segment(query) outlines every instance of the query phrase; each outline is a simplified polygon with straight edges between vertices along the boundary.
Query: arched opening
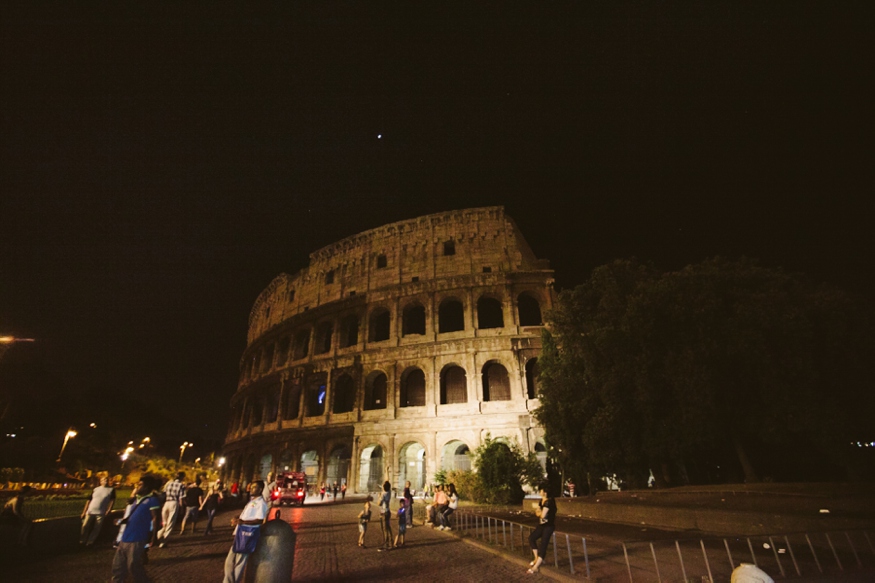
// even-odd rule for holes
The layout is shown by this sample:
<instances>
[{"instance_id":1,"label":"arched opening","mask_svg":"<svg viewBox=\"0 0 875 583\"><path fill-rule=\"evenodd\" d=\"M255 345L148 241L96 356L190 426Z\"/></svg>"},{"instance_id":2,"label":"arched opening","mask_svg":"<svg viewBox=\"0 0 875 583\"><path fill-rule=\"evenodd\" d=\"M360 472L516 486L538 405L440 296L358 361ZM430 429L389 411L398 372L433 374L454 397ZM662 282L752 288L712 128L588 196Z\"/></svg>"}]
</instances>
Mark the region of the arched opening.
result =
<instances>
[{"instance_id":1,"label":"arched opening","mask_svg":"<svg viewBox=\"0 0 875 583\"><path fill-rule=\"evenodd\" d=\"M423 446L416 442L409 442L400 448L399 457L399 487L403 489L405 481L409 480L411 483L411 489L420 490L424 489L425 483L425 450Z\"/></svg>"},{"instance_id":2,"label":"arched opening","mask_svg":"<svg viewBox=\"0 0 875 583\"><path fill-rule=\"evenodd\" d=\"M375 342L388 340L390 335L390 315L389 310L382 308L376 308L371 314L369 322L369 342Z\"/></svg>"},{"instance_id":3,"label":"arched opening","mask_svg":"<svg viewBox=\"0 0 875 583\"><path fill-rule=\"evenodd\" d=\"M420 368L412 368L404 372L401 379L400 402L400 407L416 407L425 405L425 374Z\"/></svg>"},{"instance_id":4,"label":"arched opening","mask_svg":"<svg viewBox=\"0 0 875 583\"><path fill-rule=\"evenodd\" d=\"M251 426L258 426L262 424L263 418L263 411L264 407L262 397L258 395L252 402L250 417Z\"/></svg>"},{"instance_id":5,"label":"arched opening","mask_svg":"<svg viewBox=\"0 0 875 583\"><path fill-rule=\"evenodd\" d=\"M504 327L502 305L500 301L494 298L484 296L479 299L477 303L478 321L478 329L485 329L500 328Z\"/></svg>"},{"instance_id":6,"label":"arched opening","mask_svg":"<svg viewBox=\"0 0 875 583\"><path fill-rule=\"evenodd\" d=\"M537 399L539 394L538 387L539 371L538 358L531 358L526 363L525 367L527 390L527 399Z\"/></svg>"},{"instance_id":7,"label":"arched opening","mask_svg":"<svg viewBox=\"0 0 875 583\"><path fill-rule=\"evenodd\" d=\"M340 485L347 482L351 456L351 450L346 446L337 446L332 451L329 457L326 478L327 484L330 485L336 483Z\"/></svg>"},{"instance_id":8,"label":"arched opening","mask_svg":"<svg viewBox=\"0 0 875 583\"><path fill-rule=\"evenodd\" d=\"M334 398L333 413L346 413L353 410L355 402L355 387L353 378L349 375L344 373L335 380L334 387Z\"/></svg>"},{"instance_id":9,"label":"arched opening","mask_svg":"<svg viewBox=\"0 0 875 583\"><path fill-rule=\"evenodd\" d=\"M367 378L365 389L365 397L364 410L382 409L386 408L387 382L386 374L376 371Z\"/></svg>"},{"instance_id":10,"label":"arched opening","mask_svg":"<svg viewBox=\"0 0 875 583\"><path fill-rule=\"evenodd\" d=\"M254 480L260 479L257 474L257 468L255 454L250 454L245 458L241 468L241 476L242 480L248 483Z\"/></svg>"},{"instance_id":11,"label":"arched opening","mask_svg":"<svg viewBox=\"0 0 875 583\"><path fill-rule=\"evenodd\" d=\"M308 484L312 484L316 483L318 479L319 463L318 453L314 450L308 450L301 455L301 471L306 474Z\"/></svg>"},{"instance_id":12,"label":"arched opening","mask_svg":"<svg viewBox=\"0 0 875 583\"><path fill-rule=\"evenodd\" d=\"M290 344L290 337L284 337L278 342L277 347L277 354L276 359L278 367L279 366L285 365L288 359L288 356Z\"/></svg>"},{"instance_id":13,"label":"arched opening","mask_svg":"<svg viewBox=\"0 0 875 583\"><path fill-rule=\"evenodd\" d=\"M459 440L452 440L443 446L441 453L441 469L446 470L461 470L466 471L471 470L471 460L469 447L463 442Z\"/></svg>"},{"instance_id":14,"label":"arched opening","mask_svg":"<svg viewBox=\"0 0 875 583\"><path fill-rule=\"evenodd\" d=\"M297 419L300 414L301 386L297 378L293 383L288 386L287 391L285 409L284 419Z\"/></svg>"},{"instance_id":15,"label":"arched opening","mask_svg":"<svg viewBox=\"0 0 875 583\"><path fill-rule=\"evenodd\" d=\"M359 316L355 314L351 314L344 317L341 321L339 343L339 347L344 348L354 346L358 343L359 325Z\"/></svg>"},{"instance_id":16,"label":"arched opening","mask_svg":"<svg viewBox=\"0 0 875 583\"><path fill-rule=\"evenodd\" d=\"M506 368L502 365L494 361L490 361L484 366L482 371L483 397L484 401L506 401L511 399L510 384Z\"/></svg>"},{"instance_id":17,"label":"arched opening","mask_svg":"<svg viewBox=\"0 0 875 583\"><path fill-rule=\"evenodd\" d=\"M458 366L454 365L449 365L442 370L440 377L440 394L441 404L467 403L467 380L465 370Z\"/></svg>"},{"instance_id":18,"label":"arched opening","mask_svg":"<svg viewBox=\"0 0 875 583\"><path fill-rule=\"evenodd\" d=\"M253 365L253 373L256 374L260 372L262 357L260 349L254 356Z\"/></svg>"},{"instance_id":19,"label":"arched opening","mask_svg":"<svg viewBox=\"0 0 875 583\"><path fill-rule=\"evenodd\" d=\"M324 354L330 352L333 332L333 322L324 322L319 324L316 330L316 334L314 350L314 354Z\"/></svg>"},{"instance_id":20,"label":"arched opening","mask_svg":"<svg viewBox=\"0 0 875 583\"><path fill-rule=\"evenodd\" d=\"M310 334L311 330L307 327L306 329L298 330L294 336L293 360L299 360L307 357L309 353Z\"/></svg>"},{"instance_id":21,"label":"arched opening","mask_svg":"<svg viewBox=\"0 0 875 583\"><path fill-rule=\"evenodd\" d=\"M535 444L535 454L537 459L541 466L544 473L548 470L546 468L547 460L547 449L545 444L542 440L538 440Z\"/></svg>"},{"instance_id":22,"label":"arched opening","mask_svg":"<svg viewBox=\"0 0 875 583\"><path fill-rule=\"evenodd\" d=\"M439 310L439 332L444 333L464 330L464 310L461 302L453 298L444 300L440 305Z\"/></svg>"},{"instance_id":23,"label":"arched opening","mask_svg":"<svg viewBox=\"0 0 875 583\"><path fill-rule=\"evenodd\" d=\"M272 472L272 454L266 454L261 457L257 473L258 475L258 479L263 480L267 482L268 475Z\"/></svg>"},{"instance_id":24,"label":"arched opening","mask_svg":"<svg viewBox=\"0 0 875 583\"><path fill-rule=\"evenodd\" d=\"M359 483L358 492L375 492L381 490L383 479L383 451L381 446L377 444L371 444L362 450L360 460Z\"/></svg>"},{"instance_id":25,"label":"arched opening","mask_svg":"<svg viewBox=\"0 0 875 583\"><path fill-rule=\"evenodd\" d=\"M293 453L290 449L285 449L280 455L277 466L278 466L278 471L293 471L294 458Z\"/></svg>"},{"instance_id":26,"label":"arched opening","mask_svg":"<svg viewBox=\"0 0 875 583\"><path fill-rule=\"evenodd\" d=\"M403 311L402 324L402 336L413 335L425 335L425 308L420 304L416 303L406 306Z\"/></svg>"},{"instance_id":27,"label":"arched opening","mask_svg":"<svg viewBox=\"0 0 875 583\"><path fill-rule=\"evenodd\" d=\"M326 375L323 373L313 375L308 379L305 397L305 416L310 417L323 415L325 411L326 387Z\"/></svg>"},{"instance_id":28,"label":"arched opening","mask_svg":"<svg viewBox=\"0 0 875 583\"><path fill-rule=\"evenodd\" d=\"M518 296L517 303L519 322L520 326L540 326L543 324L540 306L538 300L528 293L523 293Z\"/></svg>"},{"instance_id":29,"label":"arched opening","mask_svg":"<svg viewBox=\"0 0 875 583\"><path fill-rule=\"evenodd\" d=\"M279 412L280 386L276 385L268 389L266 400L266 412L265 423L272 423L276 422Z\"/></svg>"},{"instance_id":30,"label":"arched opening","mask_svg":"<svg viewBox=\"0 0 875 583\"><path fill-rule=\"evenodd\" d=\"M260 372L263 373L269 372L271 370L274 356L274 347L272 344L266 347L265 347L261 362L261 368Z\"/></svg>"}]
</instances>

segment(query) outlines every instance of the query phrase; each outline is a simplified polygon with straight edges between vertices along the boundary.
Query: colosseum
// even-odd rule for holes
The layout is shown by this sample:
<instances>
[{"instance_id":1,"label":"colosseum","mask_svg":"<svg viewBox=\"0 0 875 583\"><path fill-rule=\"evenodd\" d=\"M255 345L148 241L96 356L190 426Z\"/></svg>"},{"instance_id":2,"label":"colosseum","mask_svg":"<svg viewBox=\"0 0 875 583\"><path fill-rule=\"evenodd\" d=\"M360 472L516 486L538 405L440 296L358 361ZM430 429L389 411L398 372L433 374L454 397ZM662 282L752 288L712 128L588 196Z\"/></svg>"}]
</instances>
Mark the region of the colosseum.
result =
<instances>
[{"instance_id":1,"label":"colosseum","mask_svg":"<svg viewBox=\"0 0 875 583\"><path fill-rule=\"evenodd\" d=\"M553 305L553 273L547 261L537 259L503 206L440 213L393 223L343 239L311 254L308 267L293 275L279 274L258 297L250 313L247 345L242 358L238 389L231 400L231 421L224 449L226 479L247 481L281 470L305 471L310 483L346 483L351 492L375 491L385 479L397 487L409 480L420 490L439 469L470 469L469 452L479 446L486 435L519 443L524 450L546 456L542 432L530 415L537 406L537 360L541 345L542 314Z\"/></svg>"}]
</instances>

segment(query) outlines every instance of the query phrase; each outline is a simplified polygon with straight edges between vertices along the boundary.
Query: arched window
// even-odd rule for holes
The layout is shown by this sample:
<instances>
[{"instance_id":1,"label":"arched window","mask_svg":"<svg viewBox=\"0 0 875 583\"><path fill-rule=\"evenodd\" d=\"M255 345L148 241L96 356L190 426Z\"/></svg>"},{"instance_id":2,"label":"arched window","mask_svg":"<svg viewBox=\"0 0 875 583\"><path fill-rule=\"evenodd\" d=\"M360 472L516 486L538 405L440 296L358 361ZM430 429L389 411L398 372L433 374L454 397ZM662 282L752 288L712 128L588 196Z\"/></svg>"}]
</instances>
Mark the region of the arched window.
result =
<instances>
[{"instance_id":1,"label":"arched window","mask_svg":"<svg viewBox=\"0 0 875 583\"><path fill-rule=\"evenodd\" d=\"M425 376L423 371L418 368L414 368L405 372L402 376L401 382L400 403L400 407L413 407L425 405Z\"/></svg>"},{"instance_id":2,"label":"arched window","mask_svg":"<svg viewBox=\"0 0 875 583\"><path fill-rule=\"evenodd\" d=\"M420 304L416 303L408 305L404 308L402 322L402 335L405 336L413 334L425 335L425 308Z\"/></svg>"},{"instance_id":3,"label":"arched window","mask_svg":"<svg viewBox=\"0 0 875 583\"><path fill-rule=\"evenodd\" d=\"M261 368L260 372L265 373L271 371L274 354L274 348L273 344L271 344L265 347L261 362Z\"/></svg>"},{"instance_id":4,"label":"arched window","mask_svg":"<svg viewBox=\"0 0 875 583\"><path fill-rule=\"evenodd\" d=\"M299 360L308 356L310 339L310 328L299 330L294 334L294 351L293 360Z\"/></svg>"},{"instance_id":5,"label":"arched window","mask_svg":"<svg viewBox=\"0 0 875 583\"><path fill-rule=\"evenodd\" d=\"M251 412L251 419L250 417L251 426L257 426L261 425L263 418L263 412L264 406L262 398L259 396L254 399L252 403Z\"/></svg>"},{"instance_id":6,"label":"arched window","mask_svg":"<svg viewBox=\"0 0 875 583\"><path fill-rule=\"evenodd\" d=\"M354 346L358 343L359 325L359 316L355 314L351 314L344 317L341 321L339 344L340 348L344 348Z\"/></svg>"},{"instance_id":7,"label":"arched window","mask_svg":"<svg viewBox=\"0 0 875 583\"><path fill-rule=\"evenodd\" d=\"M485 365L482 371L483 393L484 401L505 401L511 399L510 385L507 371L504 366L496 362L490 362Z\"/></svg>"},{"instance_id":8,"label":"arched window","mask_svg":"<svg viewBox=\"0 0 875 583\"><path fill-rule=\"evenodd\" d=\"M501 302L494 298L488 297L482 297L477 301L478 323L478 328L482 329L501 328L504 326L503 319L503 315Z\"/></svg>"},{"instance_id":9,"label":"arched window","mask_svg":"<svg viewBox=\"0 0 875 583\"><path fill-rule=\"evenodd\" d=\"M286 402L285 407L284 419L298 419L300 412L301 386L297 380L287 388Z\"/></svg>"},{"instance_id":10,"label":"arched window","mask_svg":"<svg viewBox=\"0 0 875 583\"><path fill-rule=\"evenodd\" d=\"M270 388L267 393L266 404L267 405L265 423L271 423L276 422L278 415L279 409L280 389L279 384Z\"/></svg>"},{"instance_id":11,"label":"arched window","mask_svg":"<svg viewBox=\"0 0 875 583\"><path fill-rule=\"evenodd\" d=\"M310 417L323 415L325 411L325 403L327 392L326 380L324 374L317 374L312 376L308 379L305 397L305 416Z\"/></svg>"},{"instance_id":12,"label":"arched window","mask_svg":"<svg viewBox=\"0 0 875 583\"><path fill-rule=\"evenodd\" d=\"M386 407L387 382L387 376L383 372L374 373L368 378L365 389L365 398L364 409L369 410L378 409L382 409Z\"/></svg>"},{"instance_id":13,"label":"arched window","mask_svg":"<svg viewBox=\"0 0 875 583\"><path fill-rule=\"evenodd\" d=\"M345 413L353 410L355 401L355 388L353 378L347 374L343 374L337 378L334 384L334 396L333 413Z\"/></svg>"},{"instance_id":14,"label":"arched window","mask_svg":"<svg viewBox=\"0 0 875 583\"><path fill-rule=\"evenodd\" d=\"M442 404L467 403L467 380L465 370L458 366L450 365L441 372L440 384L440 399Z\"/></svg>"},{"instance_id":15,"label":"arched window","mask_svg":"<svg viewBox=\"0 0 875 583\"><path fill-rule=\"evenodd\" d=\"M527 399L533 399L538 398L538 387L539 367L537 358L532 358L527 361L525 366L527 390Z\"/></svg>"},{"instance_id":16,"label":"arched window","mask_svg":"<svg viewBox=\"0 0 875 583\"><path fill-rule=\"evenodd\" d=\"M318 325L316 332L316 336L314 350L314 354L323 354L327 353L331 350L331 346L333 331L333 322L323 322Z\"/></svg>"},{"instance_id":17,"label":"arched window","mask_svg":"<svg viewBox=\"0 0 875 583\"><path fill-rule=\"evenodd\" d=\"M369 324L369 341L374 342L388 340L390 335L390 314L388 310L384 308L376 308L371 314Z\"/></svg>"},{"instance_id":18,"label":"arched window","mask_svg":"<svg viewBox=\"0 0 875 583\"><path fill-rule=\"evenodd\" d=\"M455 299L447 299L442 302L439 308L439 332L442 333L465 330L464 321L464 311L462 303Z\"/></svg>"},{"instance_id":19,"label":"arched window","mask_svg":"<svg viewBox=\"0 0 875 583\"><path fill-rule=\"evenodd\" d=\"M519 319L520 326L540 326L543 324L539 302L534 297L527 293L519 294L517 302Z\"/></svg>"},{"instance_id":20,"label":"arched window","mask_svg":"<svg viewBox=\"0 0 875 583\"><path fill-rule=\"evenodd\" d=\"M277 347L277 365L280 366L285 365L288 359L288 356L290 344L290 337L284 337L278 342Z\"/></svg>"}]
</instances>

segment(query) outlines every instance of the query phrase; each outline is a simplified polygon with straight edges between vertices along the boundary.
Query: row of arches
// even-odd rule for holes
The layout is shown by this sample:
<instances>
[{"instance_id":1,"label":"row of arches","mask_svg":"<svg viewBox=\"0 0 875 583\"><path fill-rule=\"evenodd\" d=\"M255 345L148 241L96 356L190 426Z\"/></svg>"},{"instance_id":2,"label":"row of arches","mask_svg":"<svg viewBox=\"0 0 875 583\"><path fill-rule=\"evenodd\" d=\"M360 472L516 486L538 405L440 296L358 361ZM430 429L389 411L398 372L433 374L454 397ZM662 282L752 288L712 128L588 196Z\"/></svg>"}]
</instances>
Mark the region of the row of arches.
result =
<instances>
[{"instance_id":1,"label":"row of arches","mask_svg":"<svg viewBox=\"0 0 875 583\"><path fill-rule=\"evenodd\" d=\"M231 431L276 422L281 414L283 419L298 419L302 412L304 417L322 416L328 411L334 414L350 413L360 406L362 410L376 410L388 408L389 379L385 372L376 369L364 378L363 386L359 388L352 373L343 371L332 378L330 393L327 373L310 374L305 383L289 385L283 398L280 384L276 384L251 396L242 406L235 407L232 417ZM449 405L467 403L469 395L468 376L464 368L455 364L448 364L440 372L435 403ZM426 407L428 390L435 390L429 386L425 372L420 367L412 366L401 372L396 404L400 408ZM482 398L484 402L513 400L508 370L500 362L492 360L484 364L481 370ZM536 399L538 394L538 358L530 358L525 365L525 398Z\"/></svg>"},{"instance_id":2,"label":"row of arches","mask_svg":"<svg viewBox=\"0 0 875 583\"><path fill-rule=\"evenodd\" d=\"M244 364L243 378L248 379L258 374L264 374L278 367L316 355L328 354L335 344L340 349L356 346L360 342L362 315L354 313L343 316L336 322L332 320L305 326L254 353ZM452 295L443 299L437 308L437 333L457 332L466 330L464 301ZM491 295L483 295L476 302L476 328L483 330L505 328L505 311L501 300ZM420 301L412 301L404 306L401 312L400 337L406 337L427 334L427 309ZM390 339L392 328L392 313L386 306L377 306L367 314L367 342L382 342ZM540 302L532 292L523 292L515 299L519 326L541 326L543 322Z\"/></svg>"},{"instance_id":3,"label":"row of arches","mask_svg":"<svg viewBox=\"0 0 875 583\"><path fill-rule=\"evenodd\" d=\"M359 492L379 491L384 481L389 480L399 488L403 488L406 481L410 481L414 490L423 490L431 480L425 445L417 441L408 441L399 447L395 456L396 464L391 464L382 444L378 442L371 442L362 447L356 459L352 459L352 449L347 445L335 445L324 460L316 449L308 449L297 455L287 448L275 457L270 452L261 455L251 454L232 458L228 466L228 478L232 480L244 480L267 479L269 474L284 471L300 471L306 473L308 484L327 483L346 484ZM469 444L460 439L451 439L439 447L437 463L431 470L471 470L473 458ZM546 468L546 447L541 439L534 444L535 454Z\"/></svg>"}]
</instances>

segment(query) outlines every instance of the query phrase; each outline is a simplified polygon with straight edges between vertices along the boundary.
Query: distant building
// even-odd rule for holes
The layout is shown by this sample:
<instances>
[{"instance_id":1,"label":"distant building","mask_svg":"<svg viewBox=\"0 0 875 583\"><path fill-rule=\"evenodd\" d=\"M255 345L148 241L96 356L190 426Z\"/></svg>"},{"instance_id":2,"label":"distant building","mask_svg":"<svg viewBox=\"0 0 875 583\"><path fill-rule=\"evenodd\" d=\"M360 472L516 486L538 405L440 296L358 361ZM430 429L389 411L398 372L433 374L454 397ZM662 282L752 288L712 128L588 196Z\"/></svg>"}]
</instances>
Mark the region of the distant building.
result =
<instances>
[{"instance_id":1,"label":"distant building","mask_svg":"<svg viewBox=\"0 0 875 583\"><path fill-rule=\"evenodd\" d=\"M468 452L480 445L485 434L516 441L526 450L545 454L542 430L534 424L531 412L537 405L537 358L541 350L542 314L553 305L553 273L546 261L537 259L503 207L487 207L435 214L394 223L354 235L312 253L309 266L295 275L278 275L259 296L249 318L248 344L242 357L239 387L231 401L232 416L224 450L227 480L251 480L272 471L299 470L307 473L309 482L346 482L351 491L375 491L386 478L398 488L408 479L420 490L439 469L469 469Z\"/></svg>"}]
</instances>

